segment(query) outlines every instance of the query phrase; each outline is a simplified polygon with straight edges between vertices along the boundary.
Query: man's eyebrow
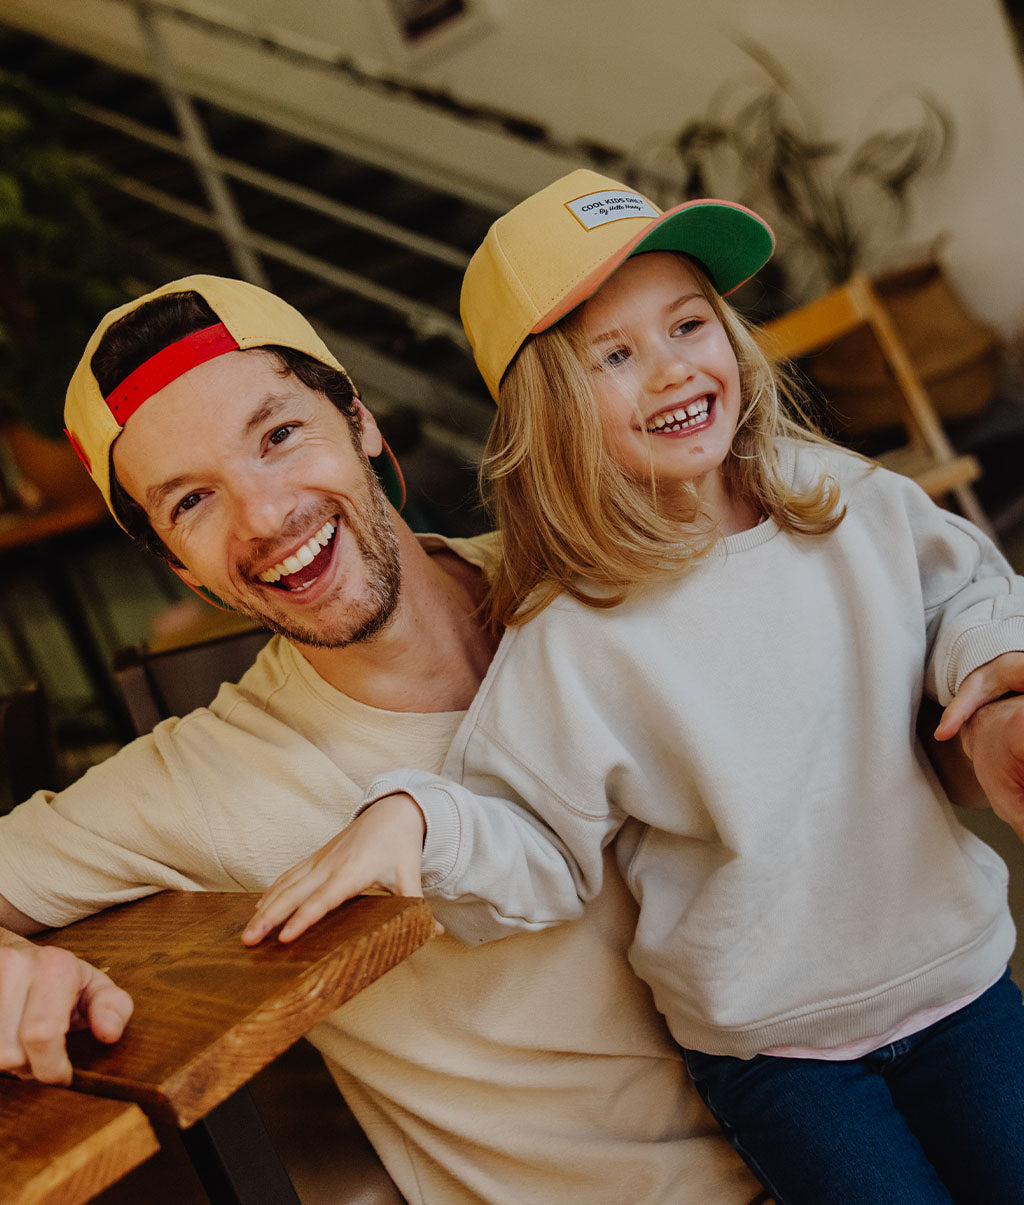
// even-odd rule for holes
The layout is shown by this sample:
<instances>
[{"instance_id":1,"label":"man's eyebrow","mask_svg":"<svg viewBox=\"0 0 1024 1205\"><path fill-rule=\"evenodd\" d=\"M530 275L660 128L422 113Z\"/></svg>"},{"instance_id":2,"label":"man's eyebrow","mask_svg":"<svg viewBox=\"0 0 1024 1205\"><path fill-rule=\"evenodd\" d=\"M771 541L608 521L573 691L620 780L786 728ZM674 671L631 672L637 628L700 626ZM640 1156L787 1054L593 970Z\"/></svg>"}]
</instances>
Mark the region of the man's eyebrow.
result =
<instances>
[{"instance_id":1,"label":"man's eyebrow","mask_svg":"<svg viewBox=\"0 0 1024 1205\"><path fill-rule=\"evenodd\" d=\"M243 437L249 437L294 399L283 395L271 394L266 396L252 412L244 424L242 430ZM189 475L182 474L150 487L145 492L145 509L150 513L155 513L166 500L168 496L173 494L186 485L190 479Z\"/></svg>"},{"instance_id":2,"label":"man's eyebrow","mask_svg":"<svg viewBox=\"0 0 1024 1205\"><path fill-rule=\"evenodd\" d=\"M248 436L263 425L276 413L283 408L289 399L281 395L271 394L266 397L250 415L243 427L243 435Z\"/></svg>"},{"instance_id":3,"label":"man's eyebrow","mask_svg":"<svg viewBox=\"0 0 1024 1205\"><path fill-rule=\"evenodd\" d=\"M150 487L145 491L145 502L144 509L150 514L156 514L167 497L175 493L184 486L188 479L184 474Z\"/></svg>"}]
</instances>

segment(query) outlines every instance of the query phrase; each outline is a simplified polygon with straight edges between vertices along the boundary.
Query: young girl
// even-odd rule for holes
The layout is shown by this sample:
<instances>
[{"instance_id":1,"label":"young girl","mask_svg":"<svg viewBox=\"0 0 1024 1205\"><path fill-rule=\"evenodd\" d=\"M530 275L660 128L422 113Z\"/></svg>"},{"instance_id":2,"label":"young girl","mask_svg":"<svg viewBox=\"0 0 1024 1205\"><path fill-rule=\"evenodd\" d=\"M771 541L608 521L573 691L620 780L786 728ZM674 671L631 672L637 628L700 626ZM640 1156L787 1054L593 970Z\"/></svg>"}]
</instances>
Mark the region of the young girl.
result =
<instances>
[{"instance_id":1,"label":"young girl","mask_svg":"<svg viewBox=\"0 0 1024 1205\"><path fill-rule=\"evenodd\" d=\"M270 889L245 936L253 943L284 919L288 941L329 908L372 883L404 881L422 853L423 885L447 929L470 943L568 920L601 888L602 850L610 840L640 909L630 961L651 987L704 1098L734 1144L779 1203L1024 1202L1024 1007L1005 966L1014 944L1003 862L960 826L913 737L922 690L950 705L938 734L948 736L981 704L990 778L1009 778L1024 815L1024 699L998 697L1024 688L1024 584L970 523L935 506L914 484L815 438L784 409L778 378L723 297L770 257L773 236L756 214L721 201L691 202L662 215L633 190L589 172L576 172L523 202L495 224L471 263L463 290L463 319L499 411L487 458L504 559L490 591L494 618L509 627L445 763L446 778L405 771L379 778L357 823Z\"/></svg>"}]
</instances>

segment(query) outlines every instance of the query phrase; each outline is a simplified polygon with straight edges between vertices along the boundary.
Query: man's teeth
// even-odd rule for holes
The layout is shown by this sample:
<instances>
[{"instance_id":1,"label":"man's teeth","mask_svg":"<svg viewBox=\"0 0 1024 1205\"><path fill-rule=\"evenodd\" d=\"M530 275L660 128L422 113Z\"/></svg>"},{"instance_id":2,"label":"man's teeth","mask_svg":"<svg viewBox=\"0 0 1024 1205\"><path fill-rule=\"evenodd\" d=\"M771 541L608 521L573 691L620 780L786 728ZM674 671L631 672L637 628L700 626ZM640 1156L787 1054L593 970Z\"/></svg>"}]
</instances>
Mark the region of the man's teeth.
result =
<instances>
[{"instance_id":1,"label":"man's teeth","mask_svg":"<svg viewBox=\"0 0 1024 1205\"><path fill-rule=\"evenodd\" d=\"M646 430L650 432L656 432L668 429L673 430L679 430L698 425L706 419L709 411L710 400L707 396L684 407L659 414L647 424Z\"/></svg>"},{"instance_id":2,"label":"man's teeth","mask_svg":"<svg viewBox=\"0 0 1024 1205\"><path fill-rule=\"evenodd\" d=\"M283 577L294 573L311 563L321 549L328 543L335 533L336 527L334 521L328 521L312 537L293 554L269 569L257 575L259 580L267 584L274 584Z\"/></svg>"}]
</instances>

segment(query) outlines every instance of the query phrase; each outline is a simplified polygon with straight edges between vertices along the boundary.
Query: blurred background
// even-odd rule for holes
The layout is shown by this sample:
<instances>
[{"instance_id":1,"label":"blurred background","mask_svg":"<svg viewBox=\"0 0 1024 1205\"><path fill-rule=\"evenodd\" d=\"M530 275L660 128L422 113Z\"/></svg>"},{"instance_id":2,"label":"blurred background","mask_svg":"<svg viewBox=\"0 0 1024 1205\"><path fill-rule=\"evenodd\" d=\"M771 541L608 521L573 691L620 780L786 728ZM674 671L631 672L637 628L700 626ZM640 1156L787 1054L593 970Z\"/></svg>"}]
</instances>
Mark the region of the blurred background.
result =
<instances>
[{"instance_id":1,"label":"blurred background","mask_svg":"<svg viewBox=\"0 0 1024 1205\"><path fill-rule=\"evenodd\" d=\"M756 324L791 315L860 272L871 279L957 456L977 458L971 502L1018 570L1024 572L1024 203L1024 0L868 0L831 6L816 0L642 0L73 0L4 0L0 8L0 665L0 771L10 748L33 783L61 786L133 734L110 665L126 646L166 648L233 629L238 622L198 600L163 565L134 548L116 527L61 433L64 387L96 319L114 303L191 271L237 275L275 290L307 314L354 377L402 463L411 492L406 514L414 528L466 535L487 526L476 500L476 470L493 407L477 375L458 320L458 287L469 255L499 212L578 165L633 183L664 207L701 194L741 201L764 214L779 236L776 260L734 299ZM256 1080L253 1088L304 1202L332 1202L355 1157L341 1135L357 1127L303 1043ZM874 346L849 336L805 364L821 423L841 442L885 456L905 438L898 395ZM164 1152L102 1197L110 1205L205 1200L189 1164L163 1133ZM1010 862L1013 909L1024 920L1020 845L983 811L968 820ZM14 719L3 699L33 681L42 689ZM23 796L19 784L0 777L0 811Z\"/></svg>"},{"instance_id":2,"label":"blurred background","mask_svg":"<svg viewBox=\"0 0 1024 1205\"><path fill-rule=\"evenodd\" d=\"M68 774L128 734L107 667L123 645L180 641L230 623L187 594L162 566L135 552L93 501L90 484L60 435L64 385L97 316L116 301L193 270L241 276L275 289L310 317L357 381L399 456L411 488L408 516L415 527L464 535L487 525L475 498L478 455L492 412L458 324L458 286L467 258L497 213L569 169L586 165L634 183L664 207L698 194L744 201L767 216L779 236L777 261L736 299L755 322L797 308L861 270L877 282L955 447L980 459L977 498L1007 554L1024 569L1024 299L1020 223L1024 170L1024 90L1017 7L994 0L865 0L854 8L800 0L722 0L713 6L654 0L628 6L608 0L197 0L4 0L0 17L0 550L0 693L34 678L46 689ZM856 346L835 348L808 369L820 390L821 420L837 438L875 453L900 435L884 372Z\"/></svg>"}]
</instances>

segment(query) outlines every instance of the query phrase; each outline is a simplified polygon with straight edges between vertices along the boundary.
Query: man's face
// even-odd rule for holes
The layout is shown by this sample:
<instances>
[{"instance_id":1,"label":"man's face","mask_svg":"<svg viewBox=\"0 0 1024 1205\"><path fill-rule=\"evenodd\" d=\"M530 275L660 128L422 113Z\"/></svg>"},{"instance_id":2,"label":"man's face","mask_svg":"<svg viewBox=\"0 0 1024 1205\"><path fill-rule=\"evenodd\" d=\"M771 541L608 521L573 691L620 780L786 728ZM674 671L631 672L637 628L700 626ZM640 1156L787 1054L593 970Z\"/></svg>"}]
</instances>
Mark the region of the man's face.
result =
<instances>
[{"instance_id":1,"label":"man's face","mask_svg":"<svg viewBox=\"0 0 1024 1205\"><path fill-rule=\"evenodd\" d=\"M382 439L370 414L358 403L360 431L324 397L290 375L282 376L277 360L267 351L232 351L190 370L154 395L131 418L113 446L114 467L121 483L146 512L156 533L185 568L182 575L189 584L206 586L226 603L292 640L319 647L344 647L380 631L396 608L399 584L399 553L389 505L365 457L381 452Z\"/></svg>"}]
</instances>

